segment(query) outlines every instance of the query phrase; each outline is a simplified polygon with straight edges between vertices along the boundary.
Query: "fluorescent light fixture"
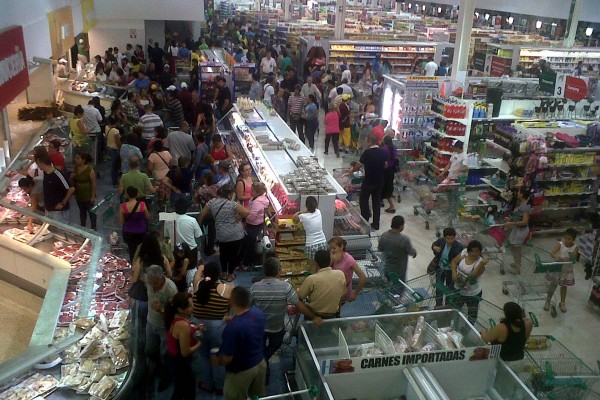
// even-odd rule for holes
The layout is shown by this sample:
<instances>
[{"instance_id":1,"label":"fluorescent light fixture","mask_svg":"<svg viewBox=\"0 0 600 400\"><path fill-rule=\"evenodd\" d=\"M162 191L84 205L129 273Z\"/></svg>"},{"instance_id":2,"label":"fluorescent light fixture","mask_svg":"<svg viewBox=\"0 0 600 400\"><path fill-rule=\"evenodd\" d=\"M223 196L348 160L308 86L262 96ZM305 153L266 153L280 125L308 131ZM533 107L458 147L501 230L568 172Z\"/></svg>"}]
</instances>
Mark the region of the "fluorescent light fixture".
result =
<instances>
[{"instance_id":1,"label":"fluorescent light fixture","mask_svg":"<svg viewBox=\"0 0 600 400\"><path fill-rule=\"evenodd\" d=\"M426 5L423 5L422 7L422 11L425 11L426 9Z\"/></svg>"},{"instance_id":2,"label":"fluorescent light fixture","mask_svg":"<svg viewBox=\"0 0 600 400\"><path fill-rule=\"evenodd\" d=\"M486 21L489 20L490 16L490 15L486 13L485 15L485 19Z\"/></svg>"},{"instance_id":3,"label":"fluorescent light fixture","mask_svg":"<svg viewBox=\"0 0 600 400\"><path fill-rule=\"evenodd\" d=\"M479 18L479 15L481 15L477 12L475 12L475 17L478 18Z\"/></svg>"},{"instance_id":4,"label":"fluorescent light fixture","mask_svg":"<svg viewBox=\"0 0 600 400\"><path fill-rule=\"evenodd\" d=\"M543 21L539 20L537 21L536 22L536 29L540 29L542 26L542 22Z\"/></svg>"},{"instance_id":5,"label":"fluorescent light fixture","mask_svg":"<svg viewBox=\"0 0 600 400\"><path fill-rule=\"evenodd\" d=\"M557 23L553 22L551 25L551 26L556 27L557 25Z\"/></svg>"},{"instance_id":6,"label":"fluorescent light fixture","mask_svg":"<svg viewBox=\"0 0 600 400\"><path fill-rule=\"evenodd\" d=\"M410 9L412 8L412 4L410 2L408 5L409 10Z\"/></svg>"},{"instance_id":7,"label":"fluorescent light fixture","mask_svg":"<svg viewBox=\"0 0 600 400\"><path fill-rule=\"evenodd\" d=\"M440 7L438 7L437 12L440 13L442 12L442 8Z\"/></svg>"},{"instance_id":8,"label":"fluorescent light fixture","mask_svg":"<svg viewBox=\"0 0 600 400\"><path fill-rule=\"evenodd\" d=\"M591 36L593 32L593 28L591 27L587 27L585 33L586 36L589 37Z\"/></svg>"},{"instance_id":9,"label":"fluorescent light fixture","mask_svg":"<svg viewBox=\"0 0 600 400\"><path fill-rule=\"evenodd\" d=\"M512 25L514 21L514 18L511 16L510 16L507 21L508 21L509 24Z\"/></svg>"}]
</instances>

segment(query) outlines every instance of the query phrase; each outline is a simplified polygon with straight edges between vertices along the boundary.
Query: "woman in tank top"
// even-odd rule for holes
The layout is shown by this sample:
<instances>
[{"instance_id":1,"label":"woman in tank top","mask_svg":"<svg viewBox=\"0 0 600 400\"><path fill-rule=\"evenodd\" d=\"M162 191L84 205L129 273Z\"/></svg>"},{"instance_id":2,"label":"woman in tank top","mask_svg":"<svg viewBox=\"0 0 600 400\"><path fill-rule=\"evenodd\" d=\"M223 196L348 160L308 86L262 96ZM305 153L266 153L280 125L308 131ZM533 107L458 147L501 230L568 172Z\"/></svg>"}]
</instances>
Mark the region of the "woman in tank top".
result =
<instances>
[{"instance_id":1,"label":"woman in tank top","mask_svg":"<svg viewBox=\"0 0 600 400\"><path fill-rule=\"evenodd\" d=\"M192 300L187 292L177 294L165 305L165 326L168 327L167 336L167 363L174 384L174 388L171 399L194 400L196 396L196 392L195 377L192 370L191 363L191 355L201 347L201 343L195 338L196 327L189 323L189 319L192 315L193 305Z\"/></svg>"},{"instance_id":2,"label":"woman in tank top","mask_svg":"<svg viewBox=\"0 0 600 400\"><path fill-rule=\"evenodd\" d=\"M131 263L133 259L137 247L141 244L146 233L146 220L151 218L144 201L137 201L138 192L137 188L131 186L126 188L127 200L121 204L119 215L119 222L123 224L122 232L123 236L123 240L127 243Z\"/></svg>"},{"instance_id":3,"label":"woman in tank top","mask_svg":"<svg viewBox=\"0 0 600 400\"><path fill-rule=\"evenodd\" d=\"M244 207L248 208L250 201L253 181L252 176L252 168L250 164L246 162L240 164L238 171L238 177L235 188L236 192L236 197L239 203Z\"/></svg>"},{"instance_id":4,"label":"woman in tank top","mask_svg":"<svg viewBox=\"0 0 600 400\"><path fill-rule=\"evenodd\" d=\"M194 306L193 313L193 323L198 324L203 324L205 328L204 337L204 344L200 352L201 373L199 387L204 390L222 393L224 382L225 372L224 367L211 365L210 354L211 349L220 347L222 342L222 334L225 326L223 319L229 312L229 299L233 285L219 281L220 267L216 262L210 262L205 265L199 267L193 282L195 290L193 301Z\"/></svg>"},{"instance_id":5,"label":"woman in tank top","mask_svg":"<svg viewBox=\"0 0 600 400\"><path fill-rule=\"evenodd\" d=\"M77 153L74 159L74 170L70 178L74 185L76 201L79 209L80 219L81 226L85 227L87 222L87 215L89 214L91 226L91 230L96 230L96 214L90 211L96 200L96 174L91 165L92 161L92 156L88 153Z\"/></svg>"},{"instance_id":6,"label":"woman in tank top","mask_svg":"<svg viewBox=\"0 0 600 400\"><path fill-rule=\"evenodd\" d=\"M213 142L210 151L210 155L213 157L215 162L222 161L230 161L234 158L229 148L223 141L221 135L214 135Z\"/></svg>"},{"instance_id":7,"label":"woman in tank top","mask_svg":"<svg viewBox=\"0 0 600 400\"><path fill-rule=\"evenodd\" d=\"M476 240L472 240L462 252L453 259L451 263L452 279L457 290L459 290L459 295L456 304L458 310L461 310L464 305L467 304L468 316L469 322L474 323L477 319L479 302L482 296L482 289L480 281L481 276L485 270L485 266L488 261L481 255L483 249L481 243Z\"/></svg>"},{"instance_id":8,"label":"woman in tank top","mask_svg":"<svg viewBox=\"0 0 600 400\"><path fill-rule=\"evenodd\" d=\"M524 350L526 342L530 335L533 327L532 321L524 316L524 312L519 305L513 302L508 302L504 304L503 309L505 316L500 323L488 331L482 331L481 338L486 342L492 344L501 344L500 358L505 361L516 361L524 358Z\"/></svg>"},{"instance_id":9,"label":"woman in tank top","mask_svg":"<svg viewBox=\"0 0 600 400\"><path fill-rule=\"evenodd\" d=\"M82 105L77 105L74 110L74 116L69 120L70 136L74 143L75 147L80 147L84 146L87 135L87 131L84 124L83 119L84 111Z\"/></svg>"}]
</instances>

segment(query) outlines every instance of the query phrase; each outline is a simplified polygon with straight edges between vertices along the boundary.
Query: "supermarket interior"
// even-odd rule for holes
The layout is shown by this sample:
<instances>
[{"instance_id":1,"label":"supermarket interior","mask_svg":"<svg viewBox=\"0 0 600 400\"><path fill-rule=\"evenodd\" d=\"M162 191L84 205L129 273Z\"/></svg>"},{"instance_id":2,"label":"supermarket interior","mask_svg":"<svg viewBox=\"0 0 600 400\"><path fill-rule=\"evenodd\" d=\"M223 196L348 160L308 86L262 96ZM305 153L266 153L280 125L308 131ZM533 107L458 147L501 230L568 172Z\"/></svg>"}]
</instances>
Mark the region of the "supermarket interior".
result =
<instances>
[{"instance_id":1,"label":"supermarket interior","mask_svg":"<svg viewBox=\"0 0 600 400\"><path fill-rule=\"evenodd\" d=\"M402 0L5 0L0 17L0 400L285 399L387 400L396 399L600 399L600 0Z\"/></svg>"}]
</instances>

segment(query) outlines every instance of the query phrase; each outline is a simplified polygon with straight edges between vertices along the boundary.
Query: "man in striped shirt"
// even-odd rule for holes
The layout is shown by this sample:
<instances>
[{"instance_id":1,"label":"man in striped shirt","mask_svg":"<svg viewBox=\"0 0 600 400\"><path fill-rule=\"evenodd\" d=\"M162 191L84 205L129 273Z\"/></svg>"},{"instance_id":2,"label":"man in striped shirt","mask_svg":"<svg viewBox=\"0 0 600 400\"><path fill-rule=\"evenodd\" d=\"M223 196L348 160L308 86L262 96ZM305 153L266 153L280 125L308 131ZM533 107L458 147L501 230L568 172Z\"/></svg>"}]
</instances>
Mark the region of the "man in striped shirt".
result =
<instances>
[{"instance_id":1,"label":"man in striped shirt","mask_svg":"<svg viewBox=\"0 0 600 400\"><path fill-rule=\"evenodd\" d=\"M278 258L272 257L266 260L263 266L263 271L265 275L264 279L253 284L250 289L253 305L263 310L266 319L265 334L265 360L268 362L271 357L282 345L286 330L284 324L285 317L288 304L294 305L296 309L317 324L320 325L322 321L319 317L315 316L305 304L299 300L298 295L292 286L288 282L279 279L281 264Z\"/></svg>"},{"instance_id":2,"label":"man in striped shirt","mask_svg":"<svg viewBox=\"0 0 600 400\"><path fill-rule=\"evenodd\" d=\"M301 141L304 143L305 139L304 132L304 128L305 120L302 116L304 112L307 102L305 98L301 93L302 85L296 85L294 89L294 93L288 98L288 103L287 120L289 123L290 128L294 133L298 132L297 133Z\"/></svg>"},{"instance_id":3,"label":"man in striped shirt","mask_svg":"<svg viewBox=\"0 0 600 400\"><path fill-rule=\"evenodd\" d=\"M181 102L177 99L176 94L174 90L169 90L167 93L167 102L166 109L169 115L168 127L181 127L184 120L184 115L183 108Z\"/></svg>"},{"instance_id":4,"label":"man in striped shirt","mask_svg":"<svg viewBox=\"0 0 600 400\"><path fill-rule=\"evenodd\" d=\"M155 133L155 127L163 126L163 122L159 116L153 113L153 106L149 104L145 106L145 114L140 118L139 122L143 129L142 134L143 148L146 149L150 140L154 139Z\"/></svg>"}]
</instances>

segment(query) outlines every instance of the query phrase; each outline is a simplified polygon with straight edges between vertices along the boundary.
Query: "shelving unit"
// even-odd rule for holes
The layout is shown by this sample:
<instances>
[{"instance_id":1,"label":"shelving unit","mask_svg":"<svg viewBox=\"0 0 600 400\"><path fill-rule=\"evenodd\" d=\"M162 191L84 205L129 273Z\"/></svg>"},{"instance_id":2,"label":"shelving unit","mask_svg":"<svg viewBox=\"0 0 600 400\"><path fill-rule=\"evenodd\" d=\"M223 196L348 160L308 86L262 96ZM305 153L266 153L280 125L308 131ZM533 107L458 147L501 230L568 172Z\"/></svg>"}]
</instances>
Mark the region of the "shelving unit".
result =
<instances>
[{"instance_id":1,"label":"shelving unit","mask_svg":"<svg viewBox=\"0 0 600 400\"><path fill-rule=\"evenodd\" d=\"M596 48L581 48L567 49L545 48L521 48L519 61L526 69L531 67L541 59L545 59L555 72L569 73L573 71L579 61L583 61L584 67L591 65L596 72L600 66L600 49Z\"/></svg>"}]
</instances>

